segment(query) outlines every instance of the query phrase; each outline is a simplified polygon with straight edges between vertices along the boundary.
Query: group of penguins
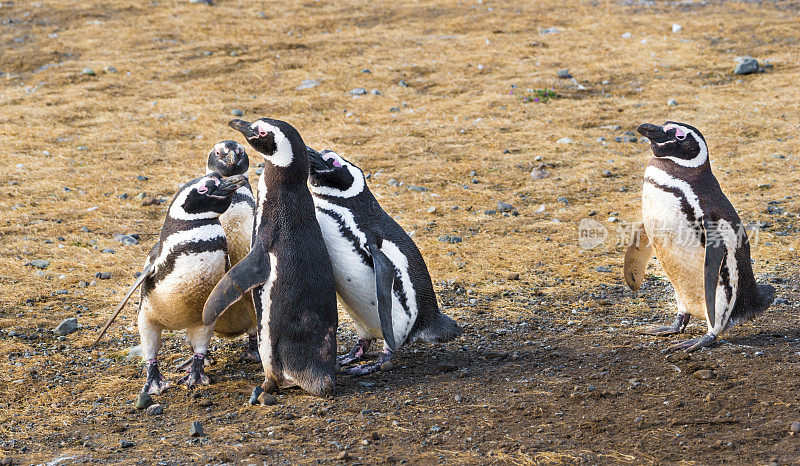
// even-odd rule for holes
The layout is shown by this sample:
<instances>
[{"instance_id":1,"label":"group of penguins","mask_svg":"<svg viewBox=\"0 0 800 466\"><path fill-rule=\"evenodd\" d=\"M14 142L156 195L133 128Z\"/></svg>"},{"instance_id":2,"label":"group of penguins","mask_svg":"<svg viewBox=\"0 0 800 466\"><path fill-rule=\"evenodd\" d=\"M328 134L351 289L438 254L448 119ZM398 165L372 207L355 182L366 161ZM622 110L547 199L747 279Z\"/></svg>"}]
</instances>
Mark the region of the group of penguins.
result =
<instances>
[{"instance_id":1,"label":"group of penguins","mask_svg":"<svg viewBox=\"0 0 800 466\"><path fill-rule=\"evenodd\" d=\"M242 359L261 362L266 380L255 388L251 400L282 387L297 386L318 397L333 396L337 371L358 375L391 369L391 359L400 346L417 341L446 342L462 334L454 320L440 312L425 260L408 234L383 210L369 190L362 170L331 150L319 152L307 146L296 129L284 121L261 117L253 122L235 119L230 123L265 160L254 197L248 178L249 158L242 144L230 140L217 143L208 156L206 175L189 181L178 190L169 206L159 239L148 255L143 270L98 337L98 341L136 289L141 287L138 322L146 374L142 394L161 394L170 384L159 371L158 356L162 331L184 329L194 354L179 366L187 371L181 382L189 388L210 383L204 369L213 360L207 349L214 333L229 338L246 334L250 341ZM650 140L653 156L644 174L641 223L624 257L624 280L635 291L641 286L649 260L655 254L675 290L678 314L672 325L646 329L644 333L661 336L682 333L692 315L707 321L708 332L702 337L679 342L668 349L690 352L713 344L727 327L765 310L775 297L772 286L755 284L745 226L712 174L705 139L694 126L668 121L664 125L642 124L637 131ZM349 353L337 356L337 297L354 322L359 338ZM378 360L358 365L374 341L384 341ZM696 241L685 242L687 230Z\"/></svg>"}]
</instances>

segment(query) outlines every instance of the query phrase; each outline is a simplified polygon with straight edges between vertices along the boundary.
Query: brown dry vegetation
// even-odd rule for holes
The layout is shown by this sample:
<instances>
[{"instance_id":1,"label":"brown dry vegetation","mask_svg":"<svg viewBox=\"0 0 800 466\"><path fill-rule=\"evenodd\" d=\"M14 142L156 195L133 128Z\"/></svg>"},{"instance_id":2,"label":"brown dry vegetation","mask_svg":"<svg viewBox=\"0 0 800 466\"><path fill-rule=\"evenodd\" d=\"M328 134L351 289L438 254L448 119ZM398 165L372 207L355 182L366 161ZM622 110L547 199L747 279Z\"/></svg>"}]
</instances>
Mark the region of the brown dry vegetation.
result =
<instances>
[{"instance_id":1,"label":"brown dry vegetation","mask_svg":"<svg viewBox=\"0 0 800 466\"><path fill-rule=\"evenodd\" d=\"M540 1L274 2L220 0L212 7L181 1L2 0L0 10L0 235L3 269L0 280L0 454L25 464L62 458L65 462L344 462L340 450L359 462L600 463L780 463L800 461L800 436L789 435L790 423L800 420L800 321L798 317L797 198L800 16L797 2L638 2ZM132 305L96 349L86 347L132 279L161 225L164 208L116 196L143 192L169 199L177 184L201 174L206 154L218 140L238 137L225 126L232 108L243 109L246 117L271 116L292 122L312 147L335 149L373 175L371 185L386 210L411 232L426 257L445 311L465 326L465 336L447 345L410 347L401 351L394 371L361 379L339 378L337 398L323 401L289 389L274 407L245 407L246 394L259 380L260 367L237 364L241 342L217 341L218 365L210 371L216 383L192 397L175 388L158 398L167 411L156 418L128 410L142 382L138 361L123 358L125 348L138 344ZM603 224L610 215L636 221L642 172L650 151L645 144L613 141L639 124L670 119L694 124L707 136L716 175L744 220L768 223L752 256L759 281L771 281L786 302L726 334L722 346L668 361L659 351L668 342L636 334L637 327L673 318L674 302L657 264L638 297L622 287L622 248L611 245L585 252L577 245L576 223L593 211ZM733 76L734 58L741 54L773 61L767 73ZM546 103L522 103L525 88L554 88L563 97ZM77 313L82 329L59 342L49 329ZM180 332L168 333L163 359L173 362L185 354ZM498 200L513 203L520 216L486 215ZM112 235L138 232L144 241L123 248ZM188 424L201 419L208 436L189 440ZM77 285L102 270L113 276L85 289ZM342 315L341 348L351 343L354 332ZM38 257L52 262L41 275L25 263ZM544 162L550 177L532 181L528 173ZM701 368L711 368L716 378L699 381L690 375ZM382 95L350 96L354 87L377 88ZM586 91L555 74L567 67ZM295 90L303 79L321 79L318 88ZM464 237L458 245L439 242L442 234ZM409 184L429 188L424 194L406 189ZM120 449L121 438L136 446ZM391 177L406 185L388 186Z\"/></svg>"}]
</instances>

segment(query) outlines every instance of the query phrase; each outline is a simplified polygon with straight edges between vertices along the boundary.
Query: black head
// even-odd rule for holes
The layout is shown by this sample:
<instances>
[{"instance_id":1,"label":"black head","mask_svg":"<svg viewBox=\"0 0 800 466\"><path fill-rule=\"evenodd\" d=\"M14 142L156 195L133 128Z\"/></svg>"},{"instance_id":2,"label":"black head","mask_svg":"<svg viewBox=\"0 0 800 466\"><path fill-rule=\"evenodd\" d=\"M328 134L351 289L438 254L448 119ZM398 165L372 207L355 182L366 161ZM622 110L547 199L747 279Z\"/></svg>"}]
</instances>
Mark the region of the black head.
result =
<instances>
[{"instance_id":1,"label":"black head","mask_svg":"<svg viewBox=\"0 0 800 466\"><path fill-rule=\"evenodd\" d=\"M209 154L207 162L207 173L215 172L225 176L230 176L242 174L246 175L249 168L249 159L243 146L236 142L231 140L226 140L216 144Z\"/></svg>"},{"instance_id":2,"label":"black head","mask_svg":"<svg viewBox=\"0 0 800 466\"><path fill-rule=\"evenodd\" d=\"M234 192L249 182L243 174L224 178L219 174L214 172L188 182L179 189L168 209L168 216L174 219L187 221L213 218L218 217L229 208Z\"/></svg>"},{"instance_id":3,"label":"black head","mask_svg":"<svg viewBox=\"0 0 800 466\"><path fill-rule=\"evenodd\" d=\"M682 123L668 121L660 126L649 124L643 124L638 127L637 131L650 140L652 150L655 157L669 160L678 165L691 168L700 167L708 161L708 149L704 138L700 132L692 126Z\"/></svg>"},{"instance_id":4,"label":"black head","mask_svg":"<svg viewBox=\"0 0 800 466\"><path fill-rule=\"evenodd\" d=\"M365 181L363 173L359 168L348 161L335 152L327 150L318 152L311 148L307 147L310 168L309 173L309 181L312 191L316 194L324 194L339 197L352 197L362 192L365 186Z\"/></svg>"},{"instance_id":5,"label":"black head","mask_svg":"<svg viewBox=\"0 0 800 466\"><path fill-rule=\"evenodd\" d=\"M239 131L246 137L249 144L265 158L268 163L262 176L269 178L279 178L281 182L291 181L305 183L308 175L308 159L306 155L306 146L297 130L289 124L283 121L266 118L261 118L251 123L243 120L231 120L228 125ZM279 170L270 170L270 166Z\"/></svg>"}]
</instances>

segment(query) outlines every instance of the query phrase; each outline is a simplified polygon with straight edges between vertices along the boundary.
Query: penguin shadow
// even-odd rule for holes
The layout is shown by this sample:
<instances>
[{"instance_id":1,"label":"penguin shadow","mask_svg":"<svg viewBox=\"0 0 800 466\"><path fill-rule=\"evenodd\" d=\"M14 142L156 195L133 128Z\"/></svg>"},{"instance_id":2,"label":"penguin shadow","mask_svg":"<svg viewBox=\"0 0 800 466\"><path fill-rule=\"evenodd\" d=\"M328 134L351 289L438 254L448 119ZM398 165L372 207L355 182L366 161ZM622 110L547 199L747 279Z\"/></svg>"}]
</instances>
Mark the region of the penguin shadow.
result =
<instances>
[{"instance_id":1,"label":"penguin shadow","mask_svg":"<svg viewBox=\"0 0 800 466\"><path fill-rule=\"evenodd\" d=\"M792 346L796 349L800 348L800 330L792 330L788 329L783 331L779 331L765 330L753 333L746 333L724 336L723 339L728 344L746 347L765 348L786 345Z\"/></svg>"}]
</instances>

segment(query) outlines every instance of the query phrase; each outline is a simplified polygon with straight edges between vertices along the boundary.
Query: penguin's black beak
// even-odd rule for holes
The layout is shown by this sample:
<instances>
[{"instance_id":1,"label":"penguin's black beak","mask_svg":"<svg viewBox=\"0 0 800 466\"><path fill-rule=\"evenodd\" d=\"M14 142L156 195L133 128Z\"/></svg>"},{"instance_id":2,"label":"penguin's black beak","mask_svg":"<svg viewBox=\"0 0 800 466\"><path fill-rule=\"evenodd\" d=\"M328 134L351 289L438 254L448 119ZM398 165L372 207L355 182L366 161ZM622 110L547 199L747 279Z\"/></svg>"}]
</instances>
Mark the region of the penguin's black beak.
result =
<instances>
[{"instance_id":1,"label":"penguin's black beak","mask_svg":"<svg viewBox=\"0 0 800 466\"><path fill-rule=\"evenodd\" d=\"M669 141L670 137L666 133L661 126L659 126L652 124L646 123L639 126L637 130L640 134L647 138L654 143L663 143Z\"/></svg>"},{"instance_id":2,"label":"penguin's black beak","mask_svg":"<svg viewBox=\"0 0 800 466\"><path fill-rule=\"evenodd\" d=\"M214 192L213 196L225 197L229 196L248 183L247 177L243 175L236 175L234 176L222 178L220 184Z\"/></svg>"},{"instance_id":3,"label":"penguin's black beak","mask_svg":"<svg viewBox=\"0 0 800 466\"><path fill-rule=\"evenodd\" d=\"M313 149L307 146L306 148L309 159L310 167L313 171L321 171L330 170L332 167L321 155L320 153Z\"/></svg>"},{"instance_id":4,"label":"penguin's black beak","mask_svg":"<svg viewBox=\"0 0 800 466\"><path fill-rule=\"evenodd\" d=\"M239 119L234 119L236 120L231 120L228 124L230 127L240 132L248 139L254 139L257 135L252 128L252 123Z\"/></svg>"}]
</instances>

